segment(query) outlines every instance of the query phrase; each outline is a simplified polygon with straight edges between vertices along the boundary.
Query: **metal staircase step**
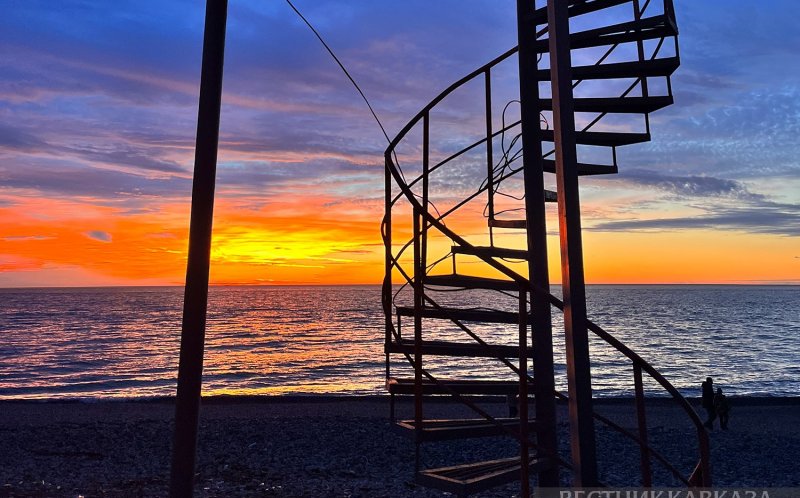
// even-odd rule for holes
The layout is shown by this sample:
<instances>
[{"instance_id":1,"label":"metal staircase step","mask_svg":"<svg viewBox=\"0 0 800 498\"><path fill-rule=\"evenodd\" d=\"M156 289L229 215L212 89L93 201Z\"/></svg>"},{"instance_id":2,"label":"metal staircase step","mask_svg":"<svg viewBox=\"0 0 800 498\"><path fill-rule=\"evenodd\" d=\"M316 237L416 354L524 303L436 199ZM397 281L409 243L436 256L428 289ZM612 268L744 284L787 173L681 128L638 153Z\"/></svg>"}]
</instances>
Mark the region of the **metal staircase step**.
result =
<instances>
[{"instance_id":1,"label":"metal staircase step","mask_svg":"<svg viewBox=\"0 0 800 498\"><path fill-rule=\"evenodd\" d=\"M492 358L519 358L519 346L495 345L490 344L484 345L475 342L469 343L429 340L424 340L420 343L422 355L459 357ZM401 339L385 344L385 353L415 354L415 342L411 339ZM528 348L525 355L528 359L533 357L533 350Z\"/></svg>"},{"instance_id":2,"label":"metal staircase step","mask_svg":"<svg viewBox=\"0 0 800 498\"><path fill-rule=\"evenodd\" d=\"M677 36L677 28L665 14L626 22L588 30L574 33L570 38L570 48L575 49L617 44L646 40Z\"/></svg>"},{"instance_id":3,"label":"metal staircase step","mask_svg":"<svg viewBox=\"0 0 800 498\"><path fill-rule=\"evenodd\" d=\"M425 379L422 383L423 394L451 394L451 391L459 394L472 395L516 395L519 391L519 383L515 381L485 380L443 379L435 382ZM406 395L413 395L415 390L414 378L388 378L386 382L387 391L391 394ZM528 382L528 391L533 393L533 384Z\"/></svg>"},{"instance_id":4,"label":"metal staircase step","mask_svg":"<svg viewBox=\"0 0 800 498\"><path fill-rule=\"evenodd\" d=\"M400 433L421 441L441 441L461 439L500 436L509 434L509 430L519 432L520 420L516 418L497 418L493 421L482 419L449 419L423 420L421 425L422 429L417 437L415 420L402 420L396 421L394 428ZM528 431L535 429L535 420L528 419Z\"/></svg>"},{"instance_id":5,"label":"metal staircase step","mask_svg":"<svg viewBox=\"0 0 800 498\"><path fill-rule=\"evenodd\" d=\"M451 251L454 254L464 254L473 255L485 258L496 258L517 259L526 260L528 257L528 251L519 249L504 248L492 246L475 246L471 247L461 246L452 246Z\"/></svg>"},{"instance_id":6,"label":"metal staircase step","mask_svg":"<svg viewBox=\"0 0 800 498\"><path fill-rule=\"evenodd\" d=\"M505 280L480 277L452 274L450 275L429 275L424 278L424 284L427 285L447 287L454 287L472 289L483 289L509 291L518 291L521 285L511 280Z\"/></svg>"},{"instance_id":7,"label":"metal staircase step","mask_svg":"<svg viewBox=\"0 0 800 498\"><path fill-rule=\"evenodd\" d=\"M678 57L667 57L651 60L626 62L581 66L573 66L572 71L573 80L630 78L664 76L669 76L676 70L680 62ZM537 81L550 81L550 69L542 69L537 71Z\"/></svg>"},{"instance_id":8,"label":"metal staircase step","mask_svg":"<svg viewBox=\"0 0 800 498\"><path fill-rule=\"evenodd\" d=\"M578 49L626 43L637 41L677 36L677 27L665 14L621 23L574 33L570 34L570 49ZM549 49L549 42L546 38L536 42L535 49L538 53L546 53Z\"/></svg>"},{"instance_id":9,"label":"metal staircase step","mask_svg":"<svg viewBox=\"0 0 800 498\"><path fill-rule=\"evenodd\" d=\"M620 113L650 113L673 104L674 100L672 96L649 96L647 97L625 97L603 98L574 98L574 112ZM539 99L540 110L552 110L553 103L552 99Z\"/></svg>"},{"instance_id":10,"label":"metal staircase step","mask_svg":"<svg viewBox=\"0 0 800 498\"><path fill-rule=\"evenodd\" d=\"M570 17L573 17L628 3L633 0L570 0L568 11ZM532 15L532 20L538 24L547 22L547 11L546 7L542 7L535 10Z\"/></svg>"},{"instance_id":11,"label":"metal staircase step","mask_svg":"<svg viewBox=\"0 0 800 498\"><path fill-rule=\"evenodd\" d=\"M614 174L618 173L618 167L615 165L604 165L585 163L578 163L578 175L581 176L595 175ZM544 159L543 162L544 172L555 173L556 171L556 164L555 160Z\"/></svg>"},{"instance_id":12,"label":"metal staircase step","mask_svg":"<svg viewBox=\"0 0 800 498\"><path fill-rule=\"evenodd\" d=\"M544 194L545 202L557 202L557 192L545 189ZM525 228L524 226L520 228Z\"/></svg>"},{"instance_id":13,"label":"metal staircase step","mask_svg":"<svg viewBox=\"0 0 800 498\"><path fill-rule=\"evenodd\" d=\"M519 229L527 229L527 220L508 220L488 219L488 226L496 228Z\"/></svg>"},{"instance_id":14,"label":"metal staircase step","mask_svg":"<svg viewBox=\"0 0 800 498\"><path fill-rule=\"evenodd\" d=\"M605 146L611 147L616 146L620 146L646 142L651 138L649 133L633 133L576 131L575 134L576 143L584 145ZM544 141L554 141L554 134L553 130L541 130L541 136Z\"/></svg>"},{"instance_id":15,"label":"metal staircase step","mask_svg":"<svg viewBox=\"0 0 800 498\"><path fill-rule=\"evenodd\" d=\"M451 320L457 320L461 322L472 322L513 324L519 323L519 317L518 313L479 309L443 308L423 307L420 311L422 318L429 318ZM413 307L396 307L397 315L412 317L416 314Z\"/></svg>"},{"instance_id":16,"label":"metal staircase step","mask_svg":"<svg viewBox=\"0 0 800 498\"><path fill-rule=\"evenodd\" d=\"M458 496L464 496L486 490L496 486L520 479L521 471L521 462L519 457L510 458L420 471L417 475L416 482L421 485L452 493ZM532 457L528 462L529 468L532 473L550 466L551 464L548 460L536 457Z\"/></svg>"}]
</instances>

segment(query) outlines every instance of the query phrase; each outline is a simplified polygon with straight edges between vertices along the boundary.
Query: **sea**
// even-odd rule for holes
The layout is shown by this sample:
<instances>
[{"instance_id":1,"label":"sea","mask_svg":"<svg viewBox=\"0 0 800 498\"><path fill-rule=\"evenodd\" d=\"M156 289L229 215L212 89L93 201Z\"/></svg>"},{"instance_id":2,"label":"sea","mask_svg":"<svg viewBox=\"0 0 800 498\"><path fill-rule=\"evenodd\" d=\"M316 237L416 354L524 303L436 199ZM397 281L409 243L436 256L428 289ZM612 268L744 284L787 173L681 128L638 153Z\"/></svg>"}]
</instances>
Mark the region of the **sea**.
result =
<instances>
[{"instance_id":1,"label":"sea","mask_svg":"<svg viewBox=\"0 0 800 498\"><path fill-rule=\"evenodd\" d=\"M175 395L180 343L183 287L115 287L85 288L0 289L0 400L70 400L95 401L167 397ZM203 379L203 395L369 395L385 393L384 320L379 286L223 286L210 288ZM587 289L588 317L656 367L682 394L698 397L701 383L708 375L731 396L800 397L800 286L700 285L590 285ZM631 365L626 358L593 336L590 343L594 397L633 396ZM479 365L441 358L430 364L443 377L482 377ZM557 388L566 392L562 320L554 309ZM666 396L666 392L649 378L644 385L649 396ZM400 356L392 358L392 366L405 360Z\"/></svg>"}]
</instances>

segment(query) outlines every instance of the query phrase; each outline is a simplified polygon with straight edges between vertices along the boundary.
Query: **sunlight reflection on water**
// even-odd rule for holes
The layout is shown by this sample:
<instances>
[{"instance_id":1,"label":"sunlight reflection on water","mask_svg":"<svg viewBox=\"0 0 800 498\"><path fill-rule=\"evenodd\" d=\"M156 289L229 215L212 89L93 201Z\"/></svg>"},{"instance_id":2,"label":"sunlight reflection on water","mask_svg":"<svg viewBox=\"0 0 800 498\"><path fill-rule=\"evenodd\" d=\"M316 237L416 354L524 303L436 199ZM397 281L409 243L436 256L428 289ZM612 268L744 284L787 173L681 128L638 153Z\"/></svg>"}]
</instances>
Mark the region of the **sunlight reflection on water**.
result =
<instances>
[{"instance_id":1,"label":"sunlight reflection on water","mask_svg":"<svg viewBox=\"0 0 800 498\"><path fill-rule=\"evenodd\" d=\"M0 290L0 398L123 397L172 396L175 389L182 303L182 288L152 288ZM372 286L346 287L219 287L211 288L204 376L204 394L295 394L318 393L359 394L382 393L384 372L383 329L379 288ZM589 317L631 347L668 377L681 390L696 397L700 380L709 374L731 394L800 396L800 374L798 370L800 327L800 287L793 286L589 286ZM593 387L597 396L631 395L632 385L630 365L602 341L592 340ZM425 363L443 376L497 377L507 375L504 368L477 370L489 361L438 357ZM515 326L484 325L475 328L485 339L513 345L516 338ZM563 341L558 334L555 340L558 388L565 391ZM458 332L430 321L429 334L455 338ZM645 386L651 393L664 393L646 380ZM486 304L513 309L514 302ZM562 325L559 315L553 315L557 331Z\"/></svg>"}]
</instances>

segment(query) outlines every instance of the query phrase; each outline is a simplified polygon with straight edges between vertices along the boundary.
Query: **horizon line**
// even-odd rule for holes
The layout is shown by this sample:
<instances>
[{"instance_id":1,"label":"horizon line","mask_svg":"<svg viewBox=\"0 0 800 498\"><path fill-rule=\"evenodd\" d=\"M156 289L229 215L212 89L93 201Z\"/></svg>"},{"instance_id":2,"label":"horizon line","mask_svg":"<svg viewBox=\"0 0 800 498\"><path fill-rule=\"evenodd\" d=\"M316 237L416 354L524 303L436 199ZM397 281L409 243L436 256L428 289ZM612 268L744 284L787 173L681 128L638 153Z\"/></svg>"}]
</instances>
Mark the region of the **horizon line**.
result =
<instances>
[{"instance_id":1,"label":"horizon line","mask_svg":"<svg viewBox=\"0 0 800 498\"><path fill-rule=\"evenodd\" d=\"M758 286L800 286L800 281L779 281L712 282L664 282L644 283L640 282L628 283L620 282L612 283L602 282L598 283L590 282L584 285L591 286L715 286L735 286L739 287ZM229 283L209 284L209 288L216 287L380 287L383 283L299 283ZM20 286L0 287L0 291L17 290L62 289L111 289L134 288L183 288L184 284L132 284L128 285L93 285L71 286ZM561 282L551 282L550 286L560 286ZM396 286L403 284L392 284Z\"/></svg>"}]
</instances>

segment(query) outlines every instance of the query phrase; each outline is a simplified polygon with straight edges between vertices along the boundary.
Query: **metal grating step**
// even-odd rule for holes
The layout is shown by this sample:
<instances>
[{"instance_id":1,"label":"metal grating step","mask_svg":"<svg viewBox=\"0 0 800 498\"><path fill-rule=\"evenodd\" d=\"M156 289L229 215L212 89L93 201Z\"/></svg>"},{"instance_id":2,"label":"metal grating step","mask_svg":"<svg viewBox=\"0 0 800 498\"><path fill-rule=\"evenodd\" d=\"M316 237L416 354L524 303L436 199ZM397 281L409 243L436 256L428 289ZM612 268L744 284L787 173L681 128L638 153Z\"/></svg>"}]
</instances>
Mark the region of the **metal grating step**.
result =
<instances>
[{"instance_id":1,"label":"metal grating step","mask_svg":"<svg viewBox=\"0 0 800 498\"><path fill-rule=\"evenodd\" d=\"M584 163L578 163L578 175L580 176L614 174L618 173L618 167L615 165L604 165ZM544 159L543 162L543 167L545 172L554 173L556 172L556 162L553 160Z\"/></svg>"},{"instance_id":2,"label":"metal grating step","mask_svg":"<svg viewBox=\"0 0 800 498\"><path fill-rule=\"evenodd\" d=\"M464 496L486 490L496 486L520 479L521 462L519 457L510 458L420 471L417 475L416 482L421 485ZM550 463L548 460L535 457L528 460L529 469L533 472L549 467Z\"/></svg>"},{"instance_id":3,"label":"metal grating step","mask_svg":"<svg viewBox=\"0 0 800 498\"><path fill-rule=\"evenodd\" d=\"M451 391L459 394L480 395L516 395L519 391L519 383L515 381L485 380L443 379L433 382L427 379L422 382L423 394L451 394ZM414 394L415 383L413 378L388 378L386 382L387 389L390 394L409 395ZM533 384L529 381L528 388L529 392L533 392Z\"/></svg>"},{"instance_id":4,"label":"metal grating step","mask_svg":"<svg viewBox=\"0 0 800 498\"><path fill-rule=\"evenodd\" d=\"M519 323L519 313L482 309L450 308L444 308L422 307L420 313L423 318L429 318L449 320L456 320L463 322L498 323L513 324ZM405 307L397 306L396 311L399 316L413 317L416 310L412 307Z\"/></svg>"},{"instance_id":5,"label":"metal grating step","mask_svg":"<svg viewBox=\"0 0 800 498\"><path fill-rule=\"evenodd\" d=\"M570 17L581 15L632 2L632 0L570 0L568 12ZM547 7L542 7L535 10L532 15L532 19L537 23L547 23Z\"/></svg>"},{"instance_id":6,"label":"metal grating step","mask_svg":"<svg viewBox=\"0 0 800 498\"><path fill-rule=\"evenodd\" d=\"M670 18L662 14L635 21L636 20L570 34L570 49L578 49L610 45L677 36L677 28ZM549 43L548 38L536 41L535 50L539 53L547 53L549 49Z\"/></svg>"},{"instance_id":7,"label":"metal grating step","mask_svg":"<svg viewBox=\"0 0 800 498\"><path fill-rule=\"evenodd\" d=\"M677 28L664 14L641 19L580 32L572 34L570 38L570 47L574 49L626 43L642 40L647 40L677 36Z\"/></svg>"},{"instance_id":8,"label":"metal grating step","mask_svg":"<svg viewBox=\"0 0 800 498\"><path fill-rule=\"evenodd\" d=\"M527 220L508 220L488 219L488 227L498 228L517 229L527 229Z\"/></svg>"},{"instance_id":9,"label":"metal grating step","mask_svg":"<svg viewBox=\"0 0 800 498\"><path fill-rule=\"evenodd\" d=\"M454 254L464 254L478 256L484 258L501 258L526 260L528 257L528 251L519 249L504 248L492 246L475 246L471 247L461 246L452 246L451 251Z\"/></svg>"},{"instance_id":10,"label":"metal grating step","mask_svg":"<svg viewBox=\"0 0 800 498\"><path fill-rule=\"evenodd\" d=\"M650 113L673 104L673 96L650 96L648 97L625 97L603 98L574 98L574 112L618 113ZM548 98L539 100L540 109L545 110L552 110L553 104L553 100Z\"/></svg>"},{"instance_id":11,"label":"metal grating step","mask_svg":"<svg viewBox=\"0 0 800 498\"><path fill-rule=\"evenodd\" d=\"M445 341L423 340L420 345L422 354L436 356L468 357L483 358L518 358L520 354L519 346L495 345L490 344L484 345L475 342L471 343L464 343ZM385 353L415 354L415 341L411 339L399 339L385 344ZM532 348L527 348L525 357L530 358L534 357Z\"/></svg>"},{"instance_id":12,"label":"metal grating step","mask_svg":"<svg viewBox=\"0 0 800 498\"><path fill-rule=\"evenodd\" d=\"M509 291L516 291L520 290L520 284L514 281L471 276L467 276L455 274L449 275L426 275L423 281L424 285L447 287L453 287L471 289L483 289Z\"/></svg>"},{"instance_id":13,"label":"metal grating step","mask_svg":"<svg viewBox=\"0 0 800 498\"><path fill-rule=\"evenodd\" d=\"M573 66L572 71L573 80L606 79L631 78L663 76L669 76L676 70L680 62L677 57L667 57L659 59L642 61L625 62L582 66ZM537 71L537 81L550 81L550 69L542 69Z\"/></svg>"},{"instance_id":14,"label":"metal grating step","mask_svg":"<svg viewBox=\"0 0 800 498\"><path fill-rule=\"evenodd\" d=\"M477 438L510 435L509 430L519 435L520 420L516 418L496 418L494 422L486 419L457 419L423 420L422 427L418 440L425 441L442 441L458 439ZM395 428L399 433L416 439L416 424L414 420L400 420L395 423ZM531 431L535 429L535 420L529 418L527 430Z\"/></svg>"},{"instance_id":15,"label":"metal grating step","mask_svg":"<svg viewBox=\"0 0 800 498\"><path fill-rule=\"evenodd\" d=\"M628 145L650 141L650 135L646 133L601 132L575 131L576 143L584 145L605 146L610 147ZM550 142L554 141L554 134L553 130L541 130L542 139Z\"/></svg>"}]
</instances>

